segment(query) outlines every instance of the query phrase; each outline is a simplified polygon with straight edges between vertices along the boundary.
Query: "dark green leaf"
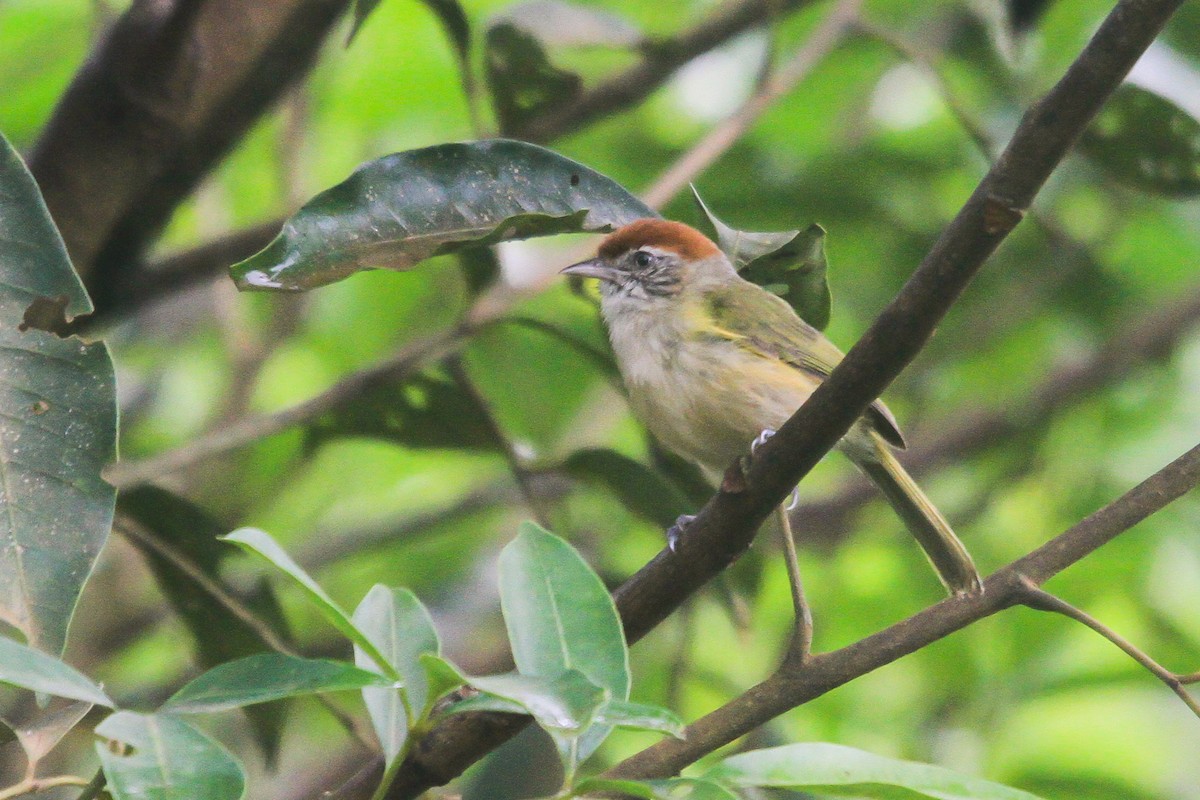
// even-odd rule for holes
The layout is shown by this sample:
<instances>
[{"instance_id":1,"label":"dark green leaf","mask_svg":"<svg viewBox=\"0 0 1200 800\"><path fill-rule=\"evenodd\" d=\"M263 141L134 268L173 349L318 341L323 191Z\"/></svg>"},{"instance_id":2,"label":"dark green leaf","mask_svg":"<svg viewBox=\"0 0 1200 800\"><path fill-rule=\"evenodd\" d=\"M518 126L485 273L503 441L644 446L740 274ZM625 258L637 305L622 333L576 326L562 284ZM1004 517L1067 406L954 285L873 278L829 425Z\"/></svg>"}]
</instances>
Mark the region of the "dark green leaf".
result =
<instances>
[{"instance_id":1,"label":"dark green leaf","mask_svg":"<svg viewBox=\"0 0 1200 800\"><path fill-rule=\"evenodd\" d=\"M615 700L606 704L597 715L597 722L617 727L630 728L663 733L680 739L684 738L685 723L676 715L667 709L657 706Z\"/></svg>"},{"instance_id":2,"label":"dark green leaf","mask_svg":"<svg viewBox=\"0 0 1200 800\"><path fill-rule=\"evenodd\" d=\"M1079 144L1081 151L1119 180L1143 190L1174 197L1189 197L1200 193L1200 122L1169 100L1146 89L1128 84L1119 87L1083 134Z\"/></svg>"},{"instance_id":3,"label":"dark green leaf","mask_svg":"<svg viewBox=\"0 0 1200 800\"><path fill-rule=\"evenodd\" d=\"M630 511L665 528L671 526L677 517L690 509L689 503L680 491L648 466L612 450L599 448L581 450L572 454L563 464L564 472L578 479L597 482L607 487Z\"/></svg>"},{"instance_id":4,"label":"dark green leaf","mask_svg":"<svg viewBox=\"0 0 1200 800\"><path fill-rule=\"evenodd\" d=\"M308 659L273 652L258 654L220 665L202 674L185 685L163 704L162 710L174 713L203 713L227 710L289 697L390 685L390 681L379 675L340 661L321 659Z\"/></svg>"},{"instance_id":5,"label":"dark green leaf","mask_svg":"<svg viewBox=\"0 0 1200 800\"><path fill-rule=\"evenodd\" d=\"M473 143L447 144L390 155L364 165L344 182L316 196L286 222L280 235L262 252L230 268L241 289L301 290L331 283L363 269L382 268L404 270L429 257L507 240L578 231L603 231L654 213L615 182L584 166L536 145L506 140L491 140Z\"/></svg>"},{"instance_id":6,"label":"dark green leaf","mask_svg":"<svg viewBox=\"0 0 1200 800\"><path fill-rule=\"evenodd\" d=\"M824 248L825 231L816 223L805 229L781 232L746 232L730 227L709 210L693 185L692 190L695 201L715 232L719 246L745 278L784 298L806 322L821 331L827 326L830 314L831 298L826 276L827 264Z\"/></svg>"},{"instance_id":7,"label":"dark green leaf","mask_svg":"<svg viewBox=\"0 0 1200 800\"><path fill-rule=\"evenodd\" d=\"M458 256L460 265L469 291L473 296L477 295L494 284L501 272L500 263L492 249L487 247L472 247L463 249Z\"/></svg>"},{"instance_id":8,"label":"dark green leaf","mask_svg":"<svg viewBox=\"0 0 1200 800\"><path fill-rule=\"evenodd\" d=\"M76 699L111 708L115 705L99 686L73 668L56 658L0 635L0 682L18 686L35 691L66 698Z\"/></svg>"},{"instance_id":9,"label":"dark green leaf","mask_svg":"<svg viewBox=\"0 0 1200 800\"><path fill-rule=\"evenodd\" d=\"M49 653L61 654L76 601L111 528L115 490L101 478L101 469L115 457L117 414L113 365L103 343L85 344L73 337L61 338L69 318L93 310L32 177L7 140L0 136L0 405L5 411L0 428L0 504L5 510L0 527L0 619L22 631L32 646Z\"/></svg>"},{"instance_id":10,"label":"dark green leaf","mask_svg":"<svg viewBox=\"0 0 1200 800\"><path fill-rule=\"evenodd\" d=\"M425 668L420 658L424 654L439 655L440 644L429 613L412 592L406 589L374 585L353 613L354 623L372 642L402 677L403 689L367 687L363 689L364 700L388 764L401 752L410 727L421 718L432 700ZM371 660L360 647L355 647L355 661L363 669L373 669Z\"/></svg>"},{"instance_id":11,"label":"dark green leaf","mask_svg":"<svg viewBox=\"0 0 1200 800\"><path fill-rule=\"evenodd\" d=\"M342 406L320 418L310 430L313 445L334 436L360 436L384 438L411 447L447 448L494 451L501 446L474 399L456 383L443 375L430 371L407 379L378 386L356 399L353 404Z\"/></svg>"},{"instance_id":12,"label":"dark green leaf","mask_svg":"<svg viewBox=\"0 0 1200 800\"><path fill-rule=\"evenodd\" d=\"M263 558L280 570L302 589L307 597L328 621L368 655L378 669L389 678L399 681L401 677L375 646L355 625L351 619L339 605L265 532L254 528L239 528L222 539L240 546L247 551Z\"/></svg>"},{"instance_id":13,"label":"dark green leaf","mask_svg":"<svg viewBox=\"0 0 1200 800\"><path fill-rule=\"evenodd\" d=\"M516 539L503 549L499 561L502 608L517 669L524 675L554 678L573 668L609 693L609 700L628 700L630 682L628 653L620 620L610 595L597 575L567 542L527 521ZM596 749L609 730L599 725L581 739L575 754L580 761Z\"/></svg>"},{"instance_id":14,"label":"dark green leaf","mask_svg":"<svg viewBox=\"0 0 1200 800\"><path fill-rule=\"evenodd\" d=\"M825 795L897 800L1038 800L1034 795L998 784L964 775L936 766L887 758L844 746L824 743L801 743L743 753L726 758L704 776L737 787L763 786L813 792Z\"/></svg>"},{"instance_id":15,"label":"dark green leaf","mask_svg":"<svg viewBox=\"0 0 1200 800\"><path fill-rule=\"evenodd\" d=\"M421 0L437 16L453 45L461 67L464 71L469 69L470 41L470 25L465 11L460 3L455 0Z\"/></svg>"},{"instance_id":16,"label":"dark green leaf","mask_svg":"<svg viewBox=\"0 0 1200 800\"><path fill-rule=\"evenodd\" d=\"M96 743L96 747L107 782L107 788L116 800L236 800L243 796L245 780L240 765L223 747L178 717L170 714L141 714L122 710L110 716L96 727L96 733L108 741Z\"/></svg>"},{"instance_id":17,"label":"dark green leaf","mask_svg":"<svg viewBox=\"0 0 1200 800\"><path fill-rule=\"evenodd\" d=\"M160 589L192 634L194 658L202 667L209 668L268 650L259 633L241 617L219 602L173 559L165 557L160 551L161 547L168 548L210 579L221 584L221 563L233 551L219 539L230 527L186 499L158 487L146 485L122 492L118 500L120 510L138 522L142 531L160 542L160 547L150 546L139 538L130 539L146 559ZM277 754L284 710L282 703L244 709L269 762ZM275 631L286 637L287 625L270 585L262 579L251 593L239 599Z\"/></svg>"},{"instance_id":18,"label":"dark green leaf","mask_svg":"<svg viewBox=\"0 0 1200 800\"><path fill-rule=\"evenodd\" d=\"M470 684L486 694L462 702L462 709L456 706L453 710L480 710L487 701L487 695L492 695L505 702L488 707L492 710L511 711L504 703L515 703L519 712L528 713L554 737L564 734L570 737L577 737L590 726L597 712L605 701L606 691L588 679L581 671L571 669L553 677L510 673L502 675L469 678Z\"/></svg>"}]
</instances>

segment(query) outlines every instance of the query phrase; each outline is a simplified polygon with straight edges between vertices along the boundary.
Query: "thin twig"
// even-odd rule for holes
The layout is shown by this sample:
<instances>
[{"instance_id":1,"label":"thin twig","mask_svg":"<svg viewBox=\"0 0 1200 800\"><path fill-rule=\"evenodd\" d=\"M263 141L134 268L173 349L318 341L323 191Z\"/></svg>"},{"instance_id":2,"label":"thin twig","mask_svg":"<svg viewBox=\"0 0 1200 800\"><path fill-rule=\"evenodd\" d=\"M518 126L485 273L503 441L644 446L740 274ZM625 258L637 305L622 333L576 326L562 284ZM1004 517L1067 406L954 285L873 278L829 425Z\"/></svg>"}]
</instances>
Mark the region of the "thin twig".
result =
<instances>
[{"instance_id":1,"label":"thin twig","mask_svg":"<svg viewBox=\"0 0 1200 800\"><path fill-rule=\"evenodd\" d=\"M354 373L313 398L278 412L250 417L209 433L177 449L135 462L117 462L105 470L104 479L121 490L142 484L244 446L308 421L361 395L379 384L407 376L424 364L451 351L470 332L465 326L412 343L378 364Z\"/></svg>"},{"instance_id":2,"label":"thin twig","mask_svg":"<svg viewBox=\"0 0 1200 800\"><path fill-rule=\"evenodd\" d=\"M843 39L856 20L863 0L841 0L787 63L764 80L753 95L738 109L714 128L670 166L642 194L643 201L652 208L659 209L731 148L769 108L793 90Z\"/></svg>"},{"instance_id":3,"label":"thin twig","mask_svg":"<svg viewBox=\"0 0 1200 800\"><path fill-rule=\"evenodd\" d=\"M810 608L805 598L794 537L786 504L781 504L776 508L775 519L779 531L787 568L794 612L794 624L792 636L783 662L794 669L799 669L810 655L813 636L813 621Z\"/></svg>"},{"instance_id":4,"label":"thin twig","mask_svg":"<svg viewBox=\"0 0 1200 800\"><path fill-rule=\"evenodd\" d=\"M1185 680L1163 667L1145 653L1115 631L1066 601L1046 591L1025 576L1019 576L1017 596L1020 603L1032 609L1060 614L1076 621L1093 630L1115 645L1169 687L1192 711L1196 716L1200 718L1200 705L1184 687Z\"/></svg>"},{"instance_id":5,"label":"thin twig","mask_svg":"<svg viewBox=\"0 0 1200 800\"><path fill-rule=\"evenodd\" d=\"M9 787L0 790L0 800L8 800L25 795L38 793L53 788L67 786L75 786L84 787L89 785L88 779L72 775L64 775L44 778L29 778L21 781Z\"/></svg>"}]
</instances>

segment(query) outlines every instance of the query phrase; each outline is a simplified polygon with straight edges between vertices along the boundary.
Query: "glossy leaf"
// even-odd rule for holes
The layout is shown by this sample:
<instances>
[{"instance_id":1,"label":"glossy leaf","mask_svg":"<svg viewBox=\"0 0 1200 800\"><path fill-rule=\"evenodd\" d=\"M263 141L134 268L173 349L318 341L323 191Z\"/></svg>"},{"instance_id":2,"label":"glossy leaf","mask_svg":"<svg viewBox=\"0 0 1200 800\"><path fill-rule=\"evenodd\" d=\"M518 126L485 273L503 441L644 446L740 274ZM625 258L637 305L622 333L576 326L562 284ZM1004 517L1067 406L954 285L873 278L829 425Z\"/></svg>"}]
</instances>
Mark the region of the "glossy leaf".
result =
<instances>
[{"instance_id":1,"label":"glossy leaf","mask_svg":"<svg viewBox=\"0 0 1200 800\"><path fill-rule=\"evenodd\" d=\"M849 747L824 743L801 743L743 753L726 758L704 776L737 787L773 787L818 793L823 795L890 800L916 800L923 797L932 800L1038 800L1034 795L995 783L967 776L936 766L882 757Z\"/></svg>"},{"instance_id":2,"label":"glossy leaf","mask_svg":"<svg viewBox=\"0 0 1200 800\"><path fill-rule=\"evenodd\" d=\"M1083 135L1079 144L1081 151L1116 178L1140 189L1173 197L1190 197L1200 193L1200 121L1168 99L1141 87L1127 84L1118 88Z\"/></svg>"},{"instance_id":3,"label":"glossy leaf","mask_svg":"<svg viewBox=\"0 0 1200 800\"><path fill-rule=\"evenodd\" d=\"M509 673L501 675L469 678L470 684L486 694L463 702L455 711L489 708L487 695L492 695L531 715L537 723L552 735L561 734L576 737L590 726L597 712L606 700L606 691L591 681L580 671L572 669L553 677ZM513 708L500 704L490 706L491 710L509 711Z\"/></svg>"},{"instance_id":4,"label":"glossy leaf","mask_svg":"<svg viewBox=\"0 0 1200 800\"><path fill-rule=\"evenodd\" d=\"M663 707L623 701L613 701L606 704L597 714L597 722L617 727L637 729L667 734L680 739L684 738L685 723L674 713Z\"/></svg>"},{"instance_id":5,"label":"glossy leaf","mask_svg":"<svg viewBox=\"0 0 1200 800\"><path fill-rule=\"evenodd\" d=\"M568 543L528 521L522 525L518 537L503 549L499 560L501 604L515 661L520 674L552 679L573 668L607 691L610 700L627 701L630 684L628 654L620 621L609 593L597 575ZM594 751L609 731L603 726L597 726L578 743L577 758L581 760Z\"/></svg>"},{"instance_id":6,"label":"glossy leaf","mask_svg":"<svg viewBox=\"0 0 1200 800\"><path fill-rule=\"evenodd\" d=\"M114 707L114 703L98 685L70 666L55 657L0 635L0 682L51 695L83 701L108 707Z\"/></svg>"},{"instance_id":7,"label":"glossy leaf","mask_svg":"<svg viewBox=\"0 0 1200 800\"><path fill-rule=\"evenodd\" d=\"M328 692L360 689L370 686L388 686L391 682L375 672L359 668L347 663L333 660L303 658L273 652L254 655L221 665L207 671L183 686L163 704L162 710L174 713L204 713L221 711L291 697Z\"/></svg>"},{"instance_id":8,"label":"glossy leaf","mask_svg":"<svg viewBox=\"0 0 1200 800\"><path fill-rule=\"evenodd\" d=\"M331 283L363 269L382 268L405 270L430 257L502 241L569 232L609 230L631 220L654 215L644 204L607 177L542 147L507 139L440 145L386 156L360 167L348 180L314 197L286 222L280 235L261 252L230 268L241 289L303 290Z\"/></svg>"},{"instance_id":9,"label":"glossy leaf","mask_svg":"<svg viewBox=\"0 0 1200 800\"><path fill-rule=\"evenodd\" d=\"M687 512L690 508L687 498L676 488L648 466L612 450L596 448L576 451L561 465L566 473L578 479L597 482L605 486L632 512L665 528L671 526L679 515Z\"/></svg>"},{"instance_id":10,"label":"glossy leaf","mask_svg":"<svg viewBox=\"0 0 1200 800\"><path fill-rule=\"evenodd\" d=\"M370 687L363 688L363 698L384 753L386 763L390 763L401 752L409 729L422 715L432 698L426 673L420 657L424 654L438 655L440 644L429 613L412 592L406 589L374 585L353 613L354 623L372 642L402 677L403 687L399 689ZM364 669L374 669L371 659L361 648L355 646L355 662Z\"/></svg>"},{"instance_id":11,"label":"glossy leaf","mask_svg":"<svg viewBox=\"0 0 1200 800\"><path fill-rule=\"evenodd\" d=\"M827 262L824 250L825 231L816 223L803 230L776 232L751 232L734 229L725 223L709 209L693 185L693 196L699 208L715 231L718 245L745 278L784 298L806 322L821 331L830 321L831 297L826 277Z\"/></svg>"},{"instance_id":12,"label":"glossy leaf","mask_svg":"<svg viewBox=\"0 0 1200 800\"><path fill-rule=\"evenodd\" d=\"M164 557L159 548L149 545L137 537L129 541L140 550L155 577L158 587L191 633L194 643L192 654L201 667L210 668L268 650L259 633L240 616L215 599L174 559ZM235 552L219 539L230 528L198 506L167 490L151 485L145 485L121 492L118 502L121 512L136 520L146 534L187 560L188 564L211 580L222 583L221 570L223 560ZM285 704L269 704L244 709L269 762L273 761L278 748ZM239 599L280 635L287 636L287 625L270 584L261 579L252 592Z\"/></svg>"},{"instance_id":13,"label":"glossy leaf","mask_svg":"<svg viewBox=\"0 0 1200 800\"><path fill-rule=\"evenodd\" d=\"M96 729L96 733L108 741L96 743L96 747L107 782L107 788L116 800L236 800L243 796L245 781L241 766L222 746L177 716L170 714L141 714L122 710L106 718Z\"/></svg>"},{"instance_id":14,"label":"glossy leaf","mask_svg":"<svg viewBox=\"0 0 1200 800\"><path fill-rule=\"evenodd\" d=\"M23 633L32 646L49 653L61 654L76 601L110 530L116 491L101 478L101 469L115 457L117 415L113 366L104 343L85 344L74 337L60 338L70 317L91 312L92 307L31 175L9 143L0 135L0 406L5 410L0 423L0 617Z\"/></svg>"},{"instance_id":15,"label":"glossy leaf","mask_svg":"<svg viewBox=\"0 0 1200 800\"><path fill-rule=\"evenodd\" d=\"M302 588L309 599L328 621L368 655L380 671L392 680L399 680L400 676L374 645L354 624L351 619L325 591L265 532L254 528L241 528L227 535L223 539L263 558L283 572L297 585Z\"/></svg>"}]
</instances>

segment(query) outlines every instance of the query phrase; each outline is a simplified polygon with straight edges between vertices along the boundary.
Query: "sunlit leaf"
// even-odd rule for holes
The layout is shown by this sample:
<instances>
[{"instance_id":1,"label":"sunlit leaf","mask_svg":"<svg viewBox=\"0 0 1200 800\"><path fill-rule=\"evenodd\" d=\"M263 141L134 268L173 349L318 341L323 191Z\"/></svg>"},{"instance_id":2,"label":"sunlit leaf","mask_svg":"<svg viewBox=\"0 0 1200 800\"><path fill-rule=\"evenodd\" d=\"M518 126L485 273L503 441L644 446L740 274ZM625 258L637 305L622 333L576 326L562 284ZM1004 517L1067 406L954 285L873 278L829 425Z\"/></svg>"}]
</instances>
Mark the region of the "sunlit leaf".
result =
<instances>
[{"instance_id":1,"label":"sunlit leaf","mask_svg":"<svg viewBox=\"0 0 1200 800\"><path fill-rule=\"evenodd\" d=\"M362 166L346 181L316 196L287 221L278 237L265 250L230 268L241 289L301 290L331 283L363 269L382 268L404 270L429 257L496 242L567 232L605 231L638 218L655 215L646 206L613 181L584 166L536 145L506 140L440 145L386 156Z\"/></svg>"},{"instance_id":2,"label":"sunlit leaf","mask_svg":"<svg viewBox=\"0 0 1200 800\"><path fill-rule=\"evenodd\" d=\"M161 591L192 634L194 640L193 655L199 665L209 668L268 650L259 633L239 615L214 598L208 590L197 583L194 575L156 547L138 537L131 537L129 541L142 552ZM219 539L230 528L198 506L171 492L156 486L145 485L121 492L118 502L121 512L135 520L145 534L187 561L188 565L219 584L223 581L220 572L223 560L235 552ZM274 760L278 748L285 704L269 704L244 709L269 762ZM241 598L242 602L277 633L286 637L287 625L270 584L261 579L253 592Z\"/></svg>"},{"instance_id":3,"label":"sunlit leaf","mask_svg":"<svg viewBox=\"0 0 1200 800\"><path fill-rule=\"evenodd\" d=\"M611 701L601 708L597 716L597 722L617 727L637 729L667 734L676 738L684 738L685 723L674 713L663 707L623 701Z\"/></svg>"},{"instance_id":4,"label":"sunlit leaf","mask_svg":"<svg viewBox=\"0 0 1200 800\"><path fill-rule=\"evenodd\" d=\"M107 782L107 788L116 800L236 800L243 796L245 781L241 766L223 747L178 717L170 714L141 714L122 710L110 716L96 727L96 733L108 741L96 743L96 747Z\"/></svg>"},{"instance_id":5,"label":"sunlit leaf","mask_svg":"<svg viewBox=\"0 0 1200 800\"><path fill-rule=\"evenodd\" d=\"M76 601L111 528L115 490L101 478L101 469L115 457L117 415L113 366L104 343L85 344L74 337L59 338L70 318L93 310L32 177L7 140L0 136L0 406L5 410L0 420L0 539L0 619L22 631L32 646L54 655L62 652Z\"/></svg>"},{"instance_id":6,"label":"sunlit leaf","mask_svg":"<svg viewBox=\"0 0 1200 800\"><path fill-rule=\"evenodd\" d=\"M1168 99L1141 87L1127 84L1118 88L1083 134L1079 146L1082 152L1118 179L1143 190L1174 197L1190 197L1200 192L1200 121Z\"/></svg>"},{"instance_id":7,"label":"sunlit leaf","mask_svg":"<svg viewBox=\"0 0 1200 800\"><path fill-rule=\"evenodd\" d=\"M523 523L518 537L503 549L499 560L501 603L515 662L521 674L554 679L573 668L609 693L609 700L628 700L630 684L628 653L621 624L609 592L596 574L569 544L533 523ZM597 747L609 731L605 726L596 726L578 742L577 756L581 761Z\"/></svg>"},{"instance_id":8,"label":"sunlit leaf","mask_svg":"<svg viewBox=\"0 0 1200 800\"><path fill-rule=\"evenodd\" d=\"M254 528L241 528L225 536L223 540L240 546L247 551L262 557L286 575L303 590L307 597L328 621L368 655L380 671L392 680L399 680L400 676L375 646L355 625L351 619L337 603L265 532Z\"/></svg>"},{"instance_id":9,"label":"sunlit leaf","mask_svg":"<svg viewBox=\"0 0 1200 800\"><path fill-rule=\"evenodd\" d=\"M818 793L823 795L900 800L1039 800L1034 795L995 783L967 776L936 766L882 757L849 747L824 743L801 743L738 754L725 759L704 776L737 787L773 787Z\"/></svg>"},{"instance_id":10,"label":"sunlit leaf","mask_svg":"<svg viewBox=\"0 0 1200 800\"><path fill-rule=\"evenodd\" d=\"M402 689L369 687L363 688L363 697L387 762L391 762L401 751L409 729L423 714L431 697L428 678L420 657L424 654L438 655L440 644L429 613L412 592L406 589L374 585L352 614L354 623L372 642L402 677ZM355 646L355 662L364 669L373 669L372 661L362 649Z\"/></svg>"},{"instance_id":11,"label":"sunlit leaf","mask_svg":"<svg viewBox=\"0 0 1200 800\"><path fill-rule=\"evenodd\" d=\"M55 696L79 700L108 707L114 707L114 703L99 686L70 666L54 657L0 635L0 682Z\"/></svg>"},{"instance_id":12,"label":"sunlit leaf","mask_svg":"<svg viewBox=\"0 0 1200 800\"><path fill-rule=\"evenodd\" d=\"M382 0L355 0L353 11L353 18L350 31L346 40L348 45L355 38L368 18L379 5Z\"/></svg>"},{"instance_id":13,"label":"sunlit leaf","mask_svg":"<svg viewBox=\"0 0 1200 800\"><path fill-rule=\"evenodd\" d=\"M485 693L455 705L454 711L487 709L528 713L553 736L564 733L572 737L578 736L591 724L597 712L605 702L606 691L594 683L578 670L567 670L554 677L547 677L514 673L491 676L469 678L470 684ZM492 695L505 702L490 705L488 695ZM509 707L505 703L516 704Z\"/></svg>"},{"instance_id":14,"label":"sunlit leaf","mask_svg":"<svg viewBox=\"0 0 1200 800\"><path fill-rule=\"evenodd\" d=\"M693 185L693 196L698 206L715 231L718 245L744 277L784 298L806 322L821 331L829 322L831 299L826 276L827 264L824 249L825 231L816 223L805 229L780 232L756 232L740 231L729 226L709 210Z\"/></svg>"},{"instance_id":15,"label":"sunlit leaf","mask_svg":"<svg viewBox=\"0 0 1200 800\"><path fill-rule=\"evenodd\" d=\"M573 477L602 484L617 497L628 510L665 528L671 526L679 515L687 512L691 506L681 492L648 466L610 449L595 448L576 451L562 465L563 470Z\"/></svg>"},{"instance_id":16,"label":"sunlit leaf","mask_svg":"<svg viewBox=\"0 0 1200 800\"><path fill-rule=\"evenodd\" d=\"M201 713L221 711L291 697L385 685L391 682L378 674L335 660L303 658L273 652L254 655L214 667L183 686L163 704L162 710L174 713Z\"/></svg>"}]
</instances>

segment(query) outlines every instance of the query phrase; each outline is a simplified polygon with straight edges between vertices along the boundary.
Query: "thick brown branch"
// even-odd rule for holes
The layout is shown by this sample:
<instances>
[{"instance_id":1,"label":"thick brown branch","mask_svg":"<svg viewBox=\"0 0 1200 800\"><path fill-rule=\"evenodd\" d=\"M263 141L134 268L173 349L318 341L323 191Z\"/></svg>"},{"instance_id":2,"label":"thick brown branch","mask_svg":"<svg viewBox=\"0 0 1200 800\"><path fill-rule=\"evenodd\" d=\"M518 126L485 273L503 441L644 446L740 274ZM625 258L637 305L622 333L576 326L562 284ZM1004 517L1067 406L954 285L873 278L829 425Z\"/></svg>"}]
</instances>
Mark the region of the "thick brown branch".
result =
<instances>
[{"instance_id":1,"label":"thick brown branch","mask_svg":"<svg viewBox=\"0 0 1200 800\"><path fill-rule=\"evenodd\" d=\"M1026 114L1004 153L898 295L810 400L755 455L744 492L721 492L704 507L674 552L664 550L614 594L630 641L636 641L678 607L683 600L735 560L749 544L762 521L916 355L969 281L1016 223L1057 164L1182 0L1122 0L1063 78L1044 99ZM450 779L484 753L518 731L526 722L503 715L456 715L426 736L409 759L388 797L406 798ZM851 647L851 663L888 663L910 642L879 634ZM945 634L966 623L993 599L984 596L941 603L946 619L935 615ZM746 697L750 706L770 700L754 689Z\"/></svg>"},{"instance_id":2,"label":"thick brown branch","mask_svg":"<svg viewBox=\"0 0 1200 800\"><path fill-rule=\"evenodd\" d=\"M1030 554L1014 562L987 578L982 595L950 598L884 630L841 649L811 657L799 670L784 668L723 707L688 726L686 740L663 741L620 764L612 775L643 778L666 777L783 713L999 611L1028 600L1030 582L1040 584L1200 484L1200 446L1196 446L1121 497Z\"/></svg>"},{"instance_id":3,"label":"thick brown branch","mask_svg":"<svg viewBox=\"0 0 1200 800\"><path fill-rule=\"evenodd\" d=\"M176 206L312 62L319 47L350 0L298 0L248 4L240 0L177 0L170 2L139 1L108 32L65 93L31 154L30 165L74 260L101 308L121 290L120 275L165 223Z\"/></svg>"}]
</instances>

